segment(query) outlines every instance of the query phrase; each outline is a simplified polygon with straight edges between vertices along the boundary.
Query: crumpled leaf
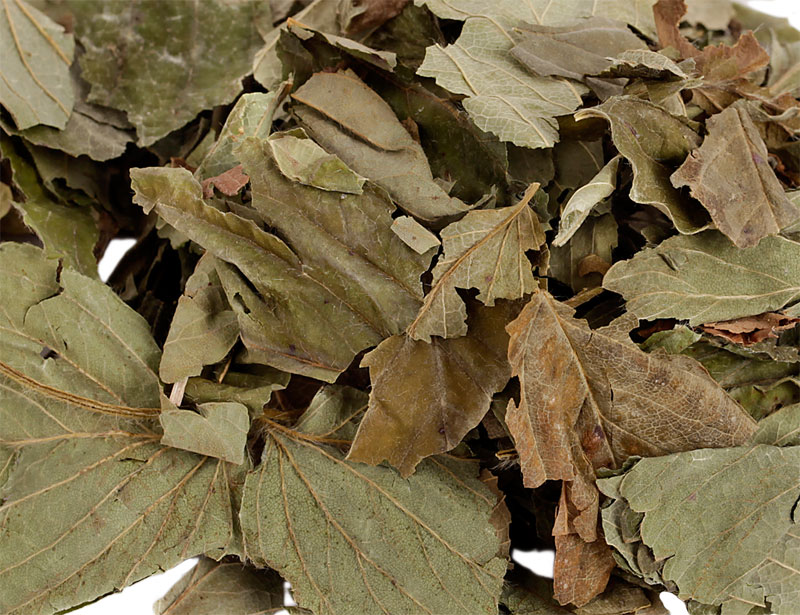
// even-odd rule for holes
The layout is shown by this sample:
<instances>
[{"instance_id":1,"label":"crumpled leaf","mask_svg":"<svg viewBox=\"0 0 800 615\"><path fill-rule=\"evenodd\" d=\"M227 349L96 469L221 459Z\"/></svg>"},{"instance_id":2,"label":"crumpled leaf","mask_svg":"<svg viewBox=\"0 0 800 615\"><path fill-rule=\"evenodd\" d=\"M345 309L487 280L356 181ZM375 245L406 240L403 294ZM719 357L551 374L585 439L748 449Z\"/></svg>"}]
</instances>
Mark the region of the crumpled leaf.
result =
<instances>
[{"instance_id":1,"label":"crumpled leaf","mask_svg":"<svg viewBox=\"0 0 800 615\"><path fill-rule=\"evenodd\" d=\"M107 286L65 268L57 279L57 261L46 259L42 251L30 245L5 243L0 248L0 285L4 290L0 345L0 439L3 449L16 451L15 463L5 483L0 486L0 524L4 537L0 560L0 610L5 613L51 613L82 604L201 552L219 553L235 546L231 492L232 466L159 445L157 425L152 419L158 411L160 388L156 373L160 353L143 318L122 302ZM161 534L171 536L169 541L158 540Z\"/></svg>"},{"instance_id":2,"label":"crumpled leaf","mask_svg":"<svg viewBox=\"0 0 800 615\"><path fill-rule=\"evenodd\" d=\"M72 62L75 48L73 35L24 0L4 0L0 16L0 55L3 59L0 75L0 102L11 114L17 129L22 130L39 124L63 129L72 112L75 99L69 68Z\"/></svg>"},{"instance_id":3,"label":"crumpled leaf","mask_svg":"<svg viewBox=\"0 0 800 615\"><path fill-rule=\"evenodd\" d=\"M584 321L573 318L573 310L554 300L546 291L538 291L521 313L507 328L511 338L508 355L514 376L520 377L520 404L510 401L505 419L518 451L525 486L537 487L547 480L565 480L559 515L564 515L570 531L553 530L563 534L578 534L587 544L597 540L596 523L599 498L593 484L595 470L604 467L616 468L630 455L656 456L692 448L730 446L745 443L755 431L755 423L697 363L684 357L649 355L639 350L627 337L633 323L624 319L593 332ZM595 586L582 588L578 576L556 577L556 597L561 602L585 602L605 587L602 577Z\"/></svg>"},{"instance_id":4,"label":"crumpled leaf","mask_svg":"<svg viewBox=\"0 0 800 615\"><path fill-rule=\"evenodd\" d=\"M647 50L633 49L624 51L613 58L611 64L606 70L606 74L617 77L642 78L672 78L685 79L689 77L678 64L663 54Z\"/></svg>"},{"instance_id":5,"label":"crumpled leaf","mask_svg":"<svg viewBox=\"0 0 800 615\"><path fill-rule=\"evenodd\" d=\"M393 469L348 462L334 449L317 445L312 437L276 427L268 429L261 465L247 477L240 516L249 556L256 565L271 567L290 583L298 605L321 615L340 613L409 613L496 614L508 559L500 554L501 544L497 529L489 522L497 497L475 477L477 468L471 463L439 456L420 463L414 475L402 481Z\"/></svg>"},{"instance_id":6,"label":"crumpled leaf","mask_svg":"<svg viewBox=\"0 0 800 615\"><path fill-rule=\"evenodd\" d=\"M409 0L345 0L339 3L340 21L344 31L351 33L378 27L401 12Z\"/></svg>"},{"instance_id":7,"label":"crumpled leaf","mask_svg":"<svg viewBox=\"0 0 800 615\"><path fill-rule=\"evenodd\" d=\"M192 276L187 280L183 295L179 299L163 349L159 371L161 379L167 383L175 383L191 376L199 376L203 366L221 361L229 352L238 338L239 330L237 318L227 301L216 270L216 259L208 252L199 261Z\"/></svg>"},{"instance_id":8,"label":"crumpled leaf","mask_svg":"<svg viewBox=\"0 0 800 615\"><path fill-rule=\"evenodd\" d=\"M163 432L161 443L168 446L220 459L238 465L244 464L245 458L245 446L250 423L250 419L247 407L237 402L208 402L197 405L197 412L179 409L175 407L163 409L159 417Z\"/></svg>"},{"instance_id":9,"label":"crumpled leaf","mask_svg":"<svg viewBox=\"0 0 800 615\"><path fill-rule=\"evenodd\" d=\"M530 203L539 188L539 184L532 184L518 204L505 208L471 211L460 220L449 225L441 231L444 253L433 270L432 285L415 319L408 326L407 333L411 339L429 341L431 336L456 337L466 335L466 308L455 288L476 288L480 291L477 298L490 307L498 298L515 299L534 289L536 285L526 251L538 249L544 241L544 234Z\"/></svg>"},{"instance_id":10,"label":"crumpled leaf","mask_svg":"<svg viewBox=\"0 0 800 615\"><path fill-rule=\"evenodd\" d=\"M219 402L235 401L244 405L248 408L252 419L261 415L265 405L269 402L273 392L285 389L289 382L290 375L265 366L247 366L248 371L240 371L236 368L227 371L222 374L222 381L213 381L198 377L188 378L183 396L194 403Z\"/></svg>"},{"instance_id":11,"label":"crumpled leaf","mask_svg":"<svg viewBox=\"0 0 800 615\"><path fill-rule=\"evenodd\" d=\"M612 250L618 246L618 226L612 214L606 213L599 216L590 216L578 227L573 236L563 247L551 245L549 262L550 276L578 291L588 288L596 288L602 284L602 280L612 261Z\"/></svg>"},{"instance_id":12,"label":"crumpled leaf","mask_svg":"<svg viewBox=\"0 0 800 615\"><path fill-rule=\"evenodd\" d=\"M249 182L249 177L242 172L242 165L237 165L219 175L207 178L202 183L204 198L213 198L215 189L227 196L236 196Z\"/></svg>"},{"instance_id":13,"label":"crumpled leaf","mask_svg":"<svg viewBox=\"0 0 800 615\"><path fill-rule=\"evenodd\" d=\"M388 191L401 207L417 218L431 220L464 212L469 208L457 199L451 197L434 181L423 150L402 125L387 104L352 72L316 73L291 96L299 104L294 111L313 138L327 151L335 154L357 173L366 177Z\"/></svg>"},{"instance_id":14,"label":"crumpled leaf","mask_svg":"<svg viewBox=\"0 0 800 615\"><path fill-rule=\"evenodd\" d=\"M385 459L405 477L411 475L419 462L428 456L449 451L459 444L468 431L478 425L489 408L493 395L505 386L510 377L510 370L505 356L509 338L503 327L515 316L519 306L514 303L504 303L493 309L478 307L472 316L467 336L451 339L433 338L430 343L414 340L406 336L392 336L365 356L360 365L370 368L371 388L369 406L348 455L348 459L376 465Z\"/></svg>"},{"instance_id":15,"label":"crumpled leaf","mask_svg":"<svg viewBox=\"0 0 800 615\"><path fill-rule=\"evenodd\" d=\"M634 177L629 196L635 202L654 206L669 217L679 232L687 234L697 233L709 225L703 211L670 184L670 175L685 159L692 149L700 145L700 139L686 121L671 114L661 107L642 99L628 96L612 97L601 105L584 109L576 113L576 119L599 117L605 119L610 123L613 142L617 149L633 166Z\"/></svg>"},{"instance_id":16,"label":"crumpled leaf","mask_svg":"<svg viewBox=\"0 0 800 615\"><path fill-rule=\"evenodd\" d=\"M783 314L772 312L725 321L705 323L701 328L705 332L744 346L750 346L769 338L778 338L777 332L793 328L800 323L800 318L791 317Z\"/></svg>"},{"instance_id":17,"label":"crumpled leaf","mask_svg":"<svg viewBox=\"0 0 800 615\"><path fill-rule=\"evenodd\" d=\"M755 605L778 615L789 615L795 610L800 581L798 570L798 538L794 511L800 492L800 447L778 447L759 445L751 448L691 451L653 459L642 459L623 475L598 481L601 490L640 516L639 532L642 543L651 549L661 578L676 585L679 597L710 605L722 605L724 612L749 612ZM614 527L605 509L603 513L605 527L612 532ZM650 488L654 481L659 481L659 489Z\"/></svg>"},{"instance_id":18,"label":"crumpled leaf","mask_svg":"<svg viewBox=\"0 0 800 615\"><path fill-rule=\"evenodd\" d=\"M23 193L25 199L14 199L11 204L21 213L25 225L32 229L42 241L48 256L52 258L63 258L65 264L80 272L93 277L97 277L97 260L94 255L94 250L99 238L98 228L90 211L86 208L58 203L43 187L35 168L20 154L12 141L5 134L0 134L0 153L3 159L8 160L14 173L14 182Z\"/></svg>"},{"instance_id":19,"label":"crumpled leaf","mask_svg":"<svg viewBox=\"0 0 800 615\"><path fill-rule=\"evenodd\" d=\"M297 129L286 133L276 133L270 136L268 140L273 156L281 171L286 177L295 181L322 189L362 195L365 179L350 169L338 156L328 153L307 136L304 130Z\"/></svg>"},{"instance_id":20,"label":"crumpled leaf","mask_svg":"<svg viewBox=\"0 0 800 615\"><path fill-rule=\"evenodd\" d=\"M517 44L511 49L511 54L534 73L541 76L555 75L580 80L586 75L592 75L603 72L613 63L607 58L632 50L646 50L646 45L621 22L604 17L594 16L575 25L557 27L525 25L515 30Z\"/></svg>"},{"instance_id":21,"label":"crumpled leaf","mask_svg":"<svg viewBox=\"0 0 800 615\"><path fill-rule=\"evenodd\" d=\"M629 310L642 319L669 318L688 319L691 325L733 319L779 309L800 300L800 243L780 237L765 237L757 246L739 250L720 233L710 231L694 236L681 236L670 238L654 248L645 249L629 260L616 263L604 277L603 286L624 296Z\"/></svg>"},{"instance_id":22,"label":"crumpled leaf","mask_svg":"<svg viewBox=\"0 0 800 615\"><path fill-rule=\"evenodd\" d=\"M68 4L75 16L76 33L86 50L80 60L83 78L92 85L90 101L125 111L130 121L136 128L139 146L150 145L190 121L203 110L230 102L242 91L241 79L250 72L252 60L261 43L257 23L268 18L268 4L247 0L234 3L212 0L195 4L186 2L153 3L142 0L108 3L101 0L74 0Z\"/></svg>"},{"instance_id":23,"label":"crumpled leaf","mask_svg":"<svg viewBox=\"0 0 800 615\"><path fill-rule=\"evenodd\" d=\"M235 265L250 282L240 278L235 270L218 271L230 303L238 315L242 338L248 348L250 359L285 370L332 381L345 369L357 352L401 331L415 316L421 301L420 275L431 258L415 254L391 232L391 206L382 195L370 187L363 195L335 194L287 181L270 157L268 143L250 138L238 151L251 177L255 211L271 226L278 228L292 247L237 215L222 212L202 202L200 185L184 169L142 169L131 172L137 200L148 211L153 208L171 225L213 253L219 259Z\"/></svg>"},{"instance_id":24,"label":"crumpled leaf","mask_svg":"<svg viewBox=\"0 0 800 615\"><path fill-rule=\"evenodd\" d=\"M616 188L616 179L620 156L616 156L608 162L592 180L574 192L562 211L558 234L553 241L553 246L560 247L567 243L586 219L593 208L604 199L610 196Z\"/></svg>"},{"instance_id":25,"label":"crumpled leaf","mask_svg":"<svg viewBox=\"0 0 800 615\"><path fill-rule=\"evenodd\" d=\"M423 4L440 17L465 21L459 39L445 47L435 45L428 48L424 61L416 73L422 76L435 78L438 85L453 93L468 96L462 104L478 127L516 145L534 148L551 147L558 139L556 116L569 114L581 104L581 95L588 90L583 86L558 78L533 76L508 54L515 43L510 31L526 22L541 23L533 6L507 0L489 3L462 0L452 3L439 0L416 0L416 4Z\"/></svg>"},{"instance_id":26,"label":"crumpled leaf","mask_svg":"<svg viewBox=\"0 0 800 615\"><path fill-rule=\"evenodd\" d=\"M738 248L754 247L765 236L775 234L800 219L800 209L789 200L769 163L767 149L746 109L733 106L708 119L709 132L700 148L692 152L681 166L670 178L675 187L689 186L693 197L698 199L709 212L717 228L731 239Z\"/></svg>"},{"instance_id":27,"label":"crumpled leaf","mask_svg":"<svg viewBox=\"0 0 800 615\"><path fill-rule=\"evenodd\" d=\"M293 428L299 432L324 438L328 441L336 440L353 441L358 425L357 419L367 410L369 396L361 390L346 386L338 385L324 385L316 394L305 411L298 419Z\"/></svg>"},{"instance_id":28,"label":"crumpled leaf","mask_svg":"<svg viewBox=\"0 0 800 615\"><path fill-rule=\"evenodd\" d=\"M197 565L184 575L153 607L157 615L218 615L222 613L235 613L239 615L265 615L276 614L284 608L284 595L283 582L278 574L270 570L257 570L236 562L219 562L206 558L201 558Z\"/></svg>"}]
</instances>

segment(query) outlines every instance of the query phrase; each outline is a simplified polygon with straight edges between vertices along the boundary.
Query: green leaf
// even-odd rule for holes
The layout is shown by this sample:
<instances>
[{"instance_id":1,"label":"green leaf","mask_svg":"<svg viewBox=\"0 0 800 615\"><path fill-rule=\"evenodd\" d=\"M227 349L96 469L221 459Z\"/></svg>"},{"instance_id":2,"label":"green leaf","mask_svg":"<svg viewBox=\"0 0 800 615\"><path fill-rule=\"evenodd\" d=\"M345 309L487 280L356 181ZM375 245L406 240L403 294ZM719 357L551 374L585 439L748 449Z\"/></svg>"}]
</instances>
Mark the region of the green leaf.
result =
<instances>
[{"instance_id":1,"label":"green leaf","mask_svg":"<svg viewBox=\"0 0 800 615\"><path fill-rule=\"evenodd\" d=\"M457 199L451 197L434 181L424 152L399 121L389 105L383 100L351 71L333 73L316 73L291 96L299 104L295 108L295 112L314 139L326 150L339 156L350 168L384 188L401 207L417 218L431 220L464 212L469 208Z\"/></svg>"},{"instance_id":2,"label":"green leaf","mask_svg":"<svg viewBox=\"0 0 800 615\"><path fill-rule=\"evenodd\" d=\"M533 76L509 54L515 42L511 30L531 20L536 11L512 0L489 3L478 3L473 0L461 0L451 3L435 0L422 2L439 17L465 21L459 39L445 47L435 45L428 48L424 61L417 71L418 75L436 78L437 84L453 93L467 96L462 105L479 128L496 135L502 140L530 148L551 147L558 139L558 124L554 117L572 113L581 103L581 95L588 91L584 86L561 79Z\"/></svg>"},{"instance_id":3,"label":"green leaf","mask_svg":"<svg viewBox=\"0 0 800 615\"><path fill-rule=\"evenodd\" d=\"M49 258L63 258L65 265L92 277L97 277L97 261L94 255L94 248L99 238L99 233L93 217L88 209L59 203L44 190L36 170L18 151L11 139L5 135L0 135L0 152L3 158L9 161L14 174L14 182L25 196L24 200L14 200L13 205L22 215L24 223L36 233L44 245Z\"/></svg>"},{"instance_id":4,"label":"green leaf","mask_svg":"<svg viewBox=\"0 0 800 615\"><path fill-rule=\"evenodd\" d=\"M723 605L723 612L749 612L752 607L759 606L777 615L789 615L794 612L800 585L798 554L800 550L795 510L800 492L800 447L778 447L759 445L752 448L692 451L653 459L642 459L621 477L597 481L602 490L610 486L609 495L618 498L633 511L642 515L639 531L642 543L651 549L664 580L676 584L679 598L695 600L705 605ZM605 525L611 521L605 508L603 515Z\"/></svg>"},{"instance_id":5,"label":"green leaf","mask_svg":"<svg viewBox=\"0 0 800 615\"><path fill-rule=\"evenodd\" d=\"M235 544L231 487L233 468L226 464L162 446L154 417L158 412L160 388L155 372L160 355L144 319L123 303L107 286L65 268L57 279L57 262L45 258L41 250L28 245L4 243L0 249L0 286L8 293L0 323L0 439L3 450L14 450L14 465L5 483L0 485L0 521L4 547L0 553L0 610L5 613L48 614L82 604L205 551L221 555Z\"/></svg>"},{"instance_id":6,"label":"green leaf","mask_svg":"<svg viewBox=\"0 0 800 615\"><path fill-rule=\"evenodd\" d=\"M241 96L230 113L218 137L199 165L195 173L199 180L217 176L240 164L240 160L234 153L234 149L247 137L267 138L271 130L273 115L283 98L283 91L279 89L268 93L248 93Z\"/></svg>"},{"instance_id":7,"label":"green leaf","mask_svg":"<svg viewBox=\"0 0 800 615\"><path fill-rule=\"evenodd\" d=\"M347 386L337 385L325 385L317 392L306 410L298 419L293 429L301 433L328 439L336 439L350 441L354 439L360 416L367 410L368 402L368 394L360 390Z\"/></svg>"},{"instance_id":8,"label":"green leaf","mask_svg":"<svg viewBox=\"0 0 800 615\"><path fill-rule=\"evenodd\" d=\"M72 112L75 97L69 71L73 59L75 44L72 34L23 0L3 0L0 10L0 54L3 58L0 74L0 102L10 113L18 129L22 130L40 124L63 129Z\"/></svg>"},{"instance_id":9,"label":"green leaf","mask_svg":"<svg viewBox=\"0 0 800 615\"><path fill-rule=\"evenodd\" d=\"M424 254L430 250L442 244L437 236L414 220L414 219L408 216L401 216L394 219L391 228L394 233L407 245L419 254Z\"/></svg>"},{"instance_id":10,"label":"green leaf","mask_svg":"<svg viewBox=\"0 0 800 615\"><path fill-rule=\"evenodd\" d=\"M191 410L181 410L175 407L163 410L158 417L164 432L160 442L165 445L220 459L238 465L244 464L245 458L245 446L250 423L250 419L247 407L237 402L210 402L197 405L198 413Z\"/></svg>"},{"instance_id":11,"label":"green leaf","mask_svg":"<svg viewBox=\"0 0 800 615\"><path fill-rule=\"evenodd\" d=\"M526 251L538 249L545 242L544 234L530 203L539 188L538 184L532 184L522 199L514 206L491 210L479 210L470 212L460 220L449 225L440 232L445 252L433 270L432 285L419 312L407 330L409 337L416 340L430 341L431 336L456 337L466 335L466 308L455 288L477 288L480 292L476 298L490 307L498 298L515 299L534 289L536 285Z\"/></svg>"},{"instance_id":12,"label":"green leaf","mask_svg":"<svg viewBox=\"0 0 800 615\"><path fill-rule=\"evenodd\" d=\"M131 171L137 201L148 211L154 207L164 220L221 259L236 266L247 280L230 267L219 271L229 302L238 315L242 338L249 351L249 360L332 382L351 361L357 352L401 331L413 319L421 302L420 276L431 258L415 254L391 232L391 205L384 196L369 186L361 196L323 191L286 180L272 160L268 143L250 138L237 150L251 177L255 212L292 244L291 248L278 238L261 230L255 223L230 213L223 213L203 202L200 185L184 169L143 169Z\"/></svg>"},{"instance_id":13,"label":"green leaf","mask_svg":"<svg viewBox=\"0 0 800 615\"><path fill-rule=\"evenodd\" d=\"M622 294L627 302L627 309L642 319L669 318L688 319L691 325L732 319L776 310L800 300L800 243L779 237L766 237L757 246L738 250L722 234L710 231L694 236L679 236L670 238L656 247L643 250L629 260L616 263L607 273L603 282L605 288Z\"/></svg>"},{"instance_id":14,"label":"green leaf","mask_svg":"<svg viewBox=\"0 0 800 615\"><path fill-rule=\"evenodd\" d=\"M390 468L372 467L346 461L335 449L322 448L300 434L275 427L269 431L260 467L248 475L240 517L249 555L256 565L271 567L291 584L296 603L320 615L355 613L432 613L496 615L507 561L496 528L489 522L497 497L475 477L474 464L444 457L424 461L413 476L403 480Z\"/></svg>"},{"instance_id":15,"label":"green leaf","mask_svg":"<svg viewBox=\"0 0 800 615\"><path fill-rule=\"evenodd\" d=\"M215 0L198 3L179 2L157 3L140 0L108 3L101 0L73 0L69 5L75 16L76 33L87 50L80 60L83 78L92 85L90 101L125 111L137 131L139 146L147 146L187 123L203 110L229 103L242 91L241 79L250 73L252 60L261 43L257 25L270 17L267 4L253 0L232 3Z\"/></svg>"},{"instance_id":16,"label":"green leaf","mask_svg":"<svg viewBox=\"0 0 800 615\"><path fill-rule=\"evenodd\" d=\"M467 336L453 339L433 338L430 343L413 340L406 336L392 336L365 356L360 365L369 367L371 386L369 405L347 458L351 460L377 465L385 459L405 477L410 476L422 458L454 449L471 428L476 427L488 410L493 396L505 386L510 377L510 370L505 357L508 340L504 327L516 314L520 305L505 303L494 308L478 307L472 316Z\"/></svg>"},{"instance_id":17,"label":"green leaf","mask_svg":"<svg viewBox=\"0 0 800 615\"><path fill-rule=\"evenodd\" d=\"M206 558L201 558L197 565L184 575L154 606L154 611L159 615L218 615L222 613L234 613L238 615L271 615L283 610L284 602L283 580L272 570L257 570L237 562L219 562Z\"/></svg>"},{"instance_id":18,"label":"green leaf","mask_svg":"<svg viewBox=\"0 0 800 615\"><path fill-rule=\"evenodd\" d=\"M365 179L354 172L337 156L328 153L307 136L304 130L297 129L284 133L274 133L268 140L274 158L282 173L289 179L325 190L344 192L354 194L362 194Z\"/></svg>"},{"instance_id":19,"label":"green leaf","mask_svg":"<svg viewBox=\"0 0 800 615\"><path fill-rule=\"evenodd\" d=\"M717 228L739 248L755 246L765 236L775 234L800 219L800 208L788 199L770 164L767 148L745 107L729 107L707 121L708 133L700 148L694 151L671 177L674 187L689 186L692 196L699 200L709 212Z\"/></svg>"},{"instance_id":20,"label":"green leaf","mask_svg":"<svg viewBox=\"0 0 800 615\"><path fill-rule=\"evenodd\" d=\"M183 295L179 299L163 349L159 371L162 380L167 383L176 383L188 377L200 375L203 367L220 361L227 355L238 338L239 329L236 315L230 307L216 271L216 259L208 252L198 263L193 274L187 280Z\"/></svg>"},{"instance_id":21,"label":"green leaf","mask_svg":"<svg viewBox=\"0 0 800 615\"><path fill-rule=\"evenodd\" d=\"M269 402L273 392L286 388L289 382L290 375L265 366L249 366L247 372L231 370L224 373L224 377L221 382L212 381L197 377L188 379L184 393L185 397L196 403L233 401L241 403L247 407L252 419L260 416L265 405Z\"/></svg>"},{"instance_id":22,"label":"green leaf","mask_svg":"<svg viewBox=\"0 0 800 615\"><path fill-rule=\"evenodd\" d=\"M759 422L758 429L752 440L753 443L767 444L777 446L800 446L800 403L784 407L771 414Z\"/></svg>"},{"instance_id":23,"label":"green leaf","mask_svg":"<svg viewBox=\"0 0 800 615\"><path fill-rule=\"evenodd\" d=\"M628 96L619 97L615 96L600 105L583 109L575 115L576 119L595 117L606 119L611 125L612 140L617 149L632 165L634 177L629 196L635 202L654 206L671 219L678 231L685 234L696 233L708 227L707 217L701 209L670 184L670 175L700 143L700 139L685 120L670 114L664 108L644 100Z\"/></svg>"},{"instance_id":24,"label":"green leaf","mask_svg":"<svg viewBox=\"0 0 800 615\"><path fill-rule=\"evenodd\" d=\"M642 49L631 49L615 55L611 64L605 73L615 77L654 79L688 79L688 76L679 65L661 53Z\"/></svg>"},{"instance_id":25,"label":"green leaf","mask_svg":"<svg viewBox=\"0 0 800 615\"><path fill-rule=\"evenodd\" d=\"M612 64L608 58L629 50L646 50L644 43L621 22L602 17L594 16L576 25L558 27L525 25L515 30L516 45L511 49L511 55L536 74L542 76L554 75L580 80L586 75L593 75L602 72Z\"/></svg>"},{"instance_id":26,"label":"green leaf","mask_svg":"<svg viewBox=\"0 0 800 615\"><path fill-rule=\"evenodd\" d=\"M593 208L604 199L610 196L616 188L617 172L620 156L614 156L592 180L574 192L562 211L558 234L551 245L558 247L563 246L571 238L586 219Z\"/></svg>"}]
</instances>

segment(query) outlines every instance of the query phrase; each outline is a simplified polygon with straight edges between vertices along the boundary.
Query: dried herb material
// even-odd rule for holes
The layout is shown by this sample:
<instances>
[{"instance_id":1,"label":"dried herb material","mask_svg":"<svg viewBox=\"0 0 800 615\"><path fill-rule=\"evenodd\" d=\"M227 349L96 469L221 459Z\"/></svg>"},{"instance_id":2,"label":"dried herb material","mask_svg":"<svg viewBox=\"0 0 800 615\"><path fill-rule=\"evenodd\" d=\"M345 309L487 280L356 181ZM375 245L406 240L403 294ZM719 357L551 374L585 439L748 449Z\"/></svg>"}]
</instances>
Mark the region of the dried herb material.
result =
<instances>
[{"instance_id":1,"label":"dried herb material","mask_svg":"<svg viewBox=\"0 0 800 615\"><path fill-rule=\"evenodd\" d=\"M795 615L800 591L800 155L800 34L787 23L725 0L306 0L170 2L75 0L0 0L0 576L0 613L49 615L73 610L191 557L199 561L154 608L162 614L426 615L666 615L658 593L670 590L699 615ZM542 579L513 564L514 550L555 549L554 579ZM104 282L97 261L125 237L135 243ZM286 582L297 605L286 606Z\"/></svg>"}]
</instances>

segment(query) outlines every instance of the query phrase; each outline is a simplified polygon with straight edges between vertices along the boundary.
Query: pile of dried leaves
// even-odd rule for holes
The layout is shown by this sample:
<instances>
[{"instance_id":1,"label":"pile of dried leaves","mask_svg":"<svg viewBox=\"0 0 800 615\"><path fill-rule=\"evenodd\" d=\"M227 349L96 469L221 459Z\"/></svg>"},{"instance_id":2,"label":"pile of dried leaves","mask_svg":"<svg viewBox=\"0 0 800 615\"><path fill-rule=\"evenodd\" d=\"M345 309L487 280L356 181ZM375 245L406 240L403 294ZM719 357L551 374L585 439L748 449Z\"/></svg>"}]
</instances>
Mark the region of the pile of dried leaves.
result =
<instances>
[{"instance_id":1,"label":"pile of dried leaves","mask_svg":"<svg viewBox=\"0 0 800 615\"><path fill-rule=\"evenodd\" d=\"M160 614L271 613L283 607L283 581L290 582L299 614L504 614L654 615L665 612L657 596L664 588L687 600L694 615L796 614L800 589L800 34L784 21L716 0L477 0L222 0L184 1L3 0L0 15L0 225L0 613L53 613L81 605L198 554L202 561L158 606ZM510 549L555 548L555 579L540 579L510 563ZM137 239L106 285L98 278L97 259L117 236Z\"/></svg>"}]
</instances>

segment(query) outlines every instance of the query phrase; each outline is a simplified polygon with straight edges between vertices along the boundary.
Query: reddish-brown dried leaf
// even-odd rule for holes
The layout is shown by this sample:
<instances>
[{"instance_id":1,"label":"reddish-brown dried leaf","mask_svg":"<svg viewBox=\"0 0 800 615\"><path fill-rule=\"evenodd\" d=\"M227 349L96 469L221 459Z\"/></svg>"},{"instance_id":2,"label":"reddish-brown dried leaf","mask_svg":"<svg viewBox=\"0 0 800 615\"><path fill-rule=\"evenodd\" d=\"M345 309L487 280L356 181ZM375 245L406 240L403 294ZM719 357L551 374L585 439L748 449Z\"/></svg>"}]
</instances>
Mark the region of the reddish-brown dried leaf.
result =
<instances>
[{"instance_id":1,"label":"reddish-brown dried leaf","mask_svg":"<svg viewBox=\"0 0 800 615\"><path fill-rule=\"evenodd\" d=\"M733 343L745 346L753 345L766 339L778 337L777 332L793 328L800 322L800 318L793 317L775 312L768 312L750 317L744 317L727 321L714 322L704 324L701 328L704 332L724 338Z\"/></svg>"},{"instance_id":2,"label":"reddish-brown dried leaf","mask_svg":"<svg viewBox=\"0 0 800 615\"><path fill-rule=\"evenodd\" d=\"M250 180L249 176L243 173L243 166L240 164L219 175L205 179L202 183L204 198L211 198L215 187L222 193L228 196L235 196Z\"/></svg>"}]
</instances>

